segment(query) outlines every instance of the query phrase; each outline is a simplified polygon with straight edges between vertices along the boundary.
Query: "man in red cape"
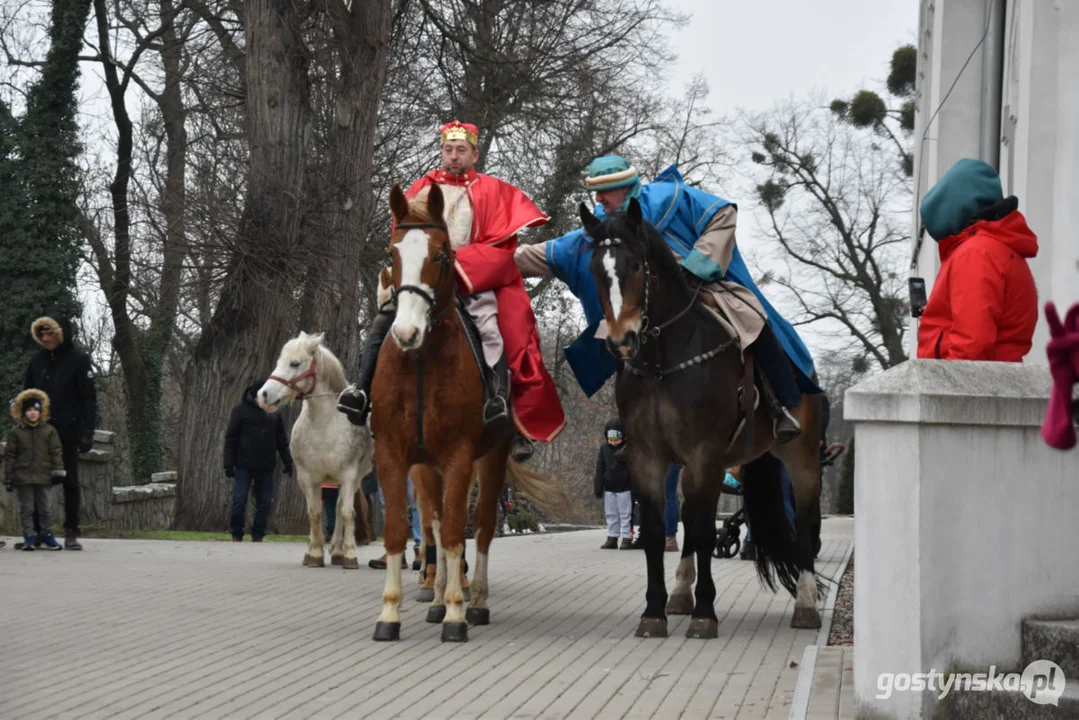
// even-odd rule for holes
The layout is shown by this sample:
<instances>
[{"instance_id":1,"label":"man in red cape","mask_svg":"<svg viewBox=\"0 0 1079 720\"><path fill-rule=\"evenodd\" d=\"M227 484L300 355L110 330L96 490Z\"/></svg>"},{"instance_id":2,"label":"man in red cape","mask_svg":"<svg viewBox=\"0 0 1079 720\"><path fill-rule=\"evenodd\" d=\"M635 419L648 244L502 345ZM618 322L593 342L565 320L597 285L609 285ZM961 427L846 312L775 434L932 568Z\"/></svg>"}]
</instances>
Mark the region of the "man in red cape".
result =
<instances>
[{"instance_id":1,"label":"man in red cape","mask_svg":"<svg viewBox=\"0 0 1079 720\"><path fill-rule=\"evenodd\" d=\"M430 185L438 184L445 200L444 216L455 253L459 289L483 339L485 358L493 377L484 416L488 424L510 415L519 434L513 455L520 461L532 455L532 441L551 442L565 427L564 416L554 383L544 366L532 306L514 258L518 233L525 228L542 226L550 220L523 191L503 181L476 171L474 166L479 157L477 127L454 120L440 129L442 167L419 178L405 194L411 199L425 194ZM356 386L342 393L338 407L356 424L364 424L369 408L370 386L380 348L394 317L395 308L385 308L379 313L367 337ZM507 384L512 403L506 403Z\"/></svg>"}]
</instances>

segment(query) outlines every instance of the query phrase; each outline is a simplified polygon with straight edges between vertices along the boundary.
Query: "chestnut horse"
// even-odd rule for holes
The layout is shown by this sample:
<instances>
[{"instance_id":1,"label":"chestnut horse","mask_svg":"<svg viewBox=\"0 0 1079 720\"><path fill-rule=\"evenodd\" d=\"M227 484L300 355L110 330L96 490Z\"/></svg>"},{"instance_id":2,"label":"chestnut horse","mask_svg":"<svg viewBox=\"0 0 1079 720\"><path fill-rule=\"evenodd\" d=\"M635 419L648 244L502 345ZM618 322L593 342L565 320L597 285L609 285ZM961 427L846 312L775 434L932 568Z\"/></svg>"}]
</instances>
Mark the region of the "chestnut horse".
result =
<instances>
[{"instance_id":1,"label":"chestnut horse","mask_svg":"<svg viewBox=\"0 0 1079 720\"><path fill-rule=\"evenodd\" d=\"M744 464L744 501L756 546L758 576L774 591L773 571L796 600L792 627L820 627L814 560L820 531L820 395L805 395L795 412L803 432L791 442L775 446L772 421L763 402L739 401L739 385L746 373L737 340L701 305L670 248L652 225L645 221L638 200L631 199L628 210L600 221L582 203L581 218L594 250L590 265L608 327L607 346L619 362L615 398L627 436L627 460L634 489L641 506L641 534L649 573L645 608L637 632L638 637L667 636L666 614L692 614L687 637L713 638L718 636L718 622L713 605L716 593L709 566L716 541L715 516L726 467ZM669 606L664 581L664 479L670 464L682 465L684 545ZM789 527L780 488L779 459L791 473L795 497L796 532ZM699 572L693 596L694 554Z\"/></svg>"},{"instance_id":2,"label":"chestnut horse","mask_svg":"<svg viewBox=\"0 0 1079 720\"><path fill-rule=\"evenodd\" d=\"M482 374L457 311L454 253L443 217L444 200L439 186L433 185L425 200L408 200L398 186L394 186L388 199L395 224L390 241L391 264L390 285L398 307L390 333L393 342L383 343L373 380L370 423L375 440L375 463L386 506L386 579L382 610L373 635L376 641L398 640L400 635L401 559L409 533L405 518L407 474L411 473L424 529L424 542L437 548L435 595L426 620L442 623L442 641L465 642L468 626L489 624L487 567L489 550L497 517L497 503L508 474L511 483L541 503L565 497L538 474L521 467L509 457L515 431L510 423L486 428L483 418L484 390ZM468 611L463 613L462 564L470 491L477 473L480 486L474 521L476 557Z\"/></svg>"}]
</instances>

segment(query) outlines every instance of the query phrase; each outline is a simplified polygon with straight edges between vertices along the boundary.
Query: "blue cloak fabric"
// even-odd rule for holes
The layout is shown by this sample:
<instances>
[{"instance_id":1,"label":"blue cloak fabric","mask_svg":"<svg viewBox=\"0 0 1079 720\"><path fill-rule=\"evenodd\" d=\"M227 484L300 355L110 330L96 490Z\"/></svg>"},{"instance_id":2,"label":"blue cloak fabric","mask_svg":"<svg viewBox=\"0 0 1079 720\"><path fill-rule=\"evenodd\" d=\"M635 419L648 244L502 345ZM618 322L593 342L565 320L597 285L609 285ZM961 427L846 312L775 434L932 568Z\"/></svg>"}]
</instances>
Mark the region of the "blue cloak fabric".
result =
<instances>
[{"instance_id":1,"label":"blue cloak fabric","mask_svg":"<svg viewBox=\"0 0 1079 720\"><path fill-rule=\"evenodd\" d=\"M792 325L779 315L756 286L736 246L729 268L722 268L692 247L717 211L732 203L687 185L673 164L658 175L652 183L643 186L639 200L644 218L655 226L669 246L683 258L682 266L708 282L724 279L736 282L754 293L766 311L768 320L781 345L797 370L795 374L802 392L817 393L822 392L811 379L815 373L813 358ZM546 244L546 261L554 275L565 283L582 304L588 325L573 343L564 348L565 356L583 391L591 398L616 371L615 360L595 334L603 316L594 279L589 266L592 258L592 249L584 229L578 229ZM600 220L606 215L601 205L593 212Z\"/></svg>"}]
</instances>

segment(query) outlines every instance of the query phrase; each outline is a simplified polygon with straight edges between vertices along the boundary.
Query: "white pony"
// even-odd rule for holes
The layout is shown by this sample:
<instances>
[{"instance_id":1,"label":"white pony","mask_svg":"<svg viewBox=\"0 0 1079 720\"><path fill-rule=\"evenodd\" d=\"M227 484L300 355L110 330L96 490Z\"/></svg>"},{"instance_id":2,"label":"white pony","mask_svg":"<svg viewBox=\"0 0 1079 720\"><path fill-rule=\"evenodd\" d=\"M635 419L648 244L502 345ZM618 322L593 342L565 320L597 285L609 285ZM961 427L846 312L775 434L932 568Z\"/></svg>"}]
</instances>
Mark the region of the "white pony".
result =
<instances>
[{"instance_id":1,"label":"white pony","mask_svg":"<svg viewBox=\"0 0 1079 720\"><path fill-rule=\"evenodd\" d=\"M331 562L347 569L358 569L355 538L355 498L359 495L362 513L365 505L359 492L361 479L372 470L372 439L368 429L354 426L336 408L338 396L348 383L340 361L322 343L323 333L310 335L301 331L298 337L291 339L283 346L275 369L258 393L258 403L270 412L297 399L305 401L291 434L291 451L294 461L297 481L306 498L310 525L310 539L303 565L315 567L324 567L324 537L321 489L322 484L339 486L336 521L330 546Z\"/></svg>"}]
</instances>

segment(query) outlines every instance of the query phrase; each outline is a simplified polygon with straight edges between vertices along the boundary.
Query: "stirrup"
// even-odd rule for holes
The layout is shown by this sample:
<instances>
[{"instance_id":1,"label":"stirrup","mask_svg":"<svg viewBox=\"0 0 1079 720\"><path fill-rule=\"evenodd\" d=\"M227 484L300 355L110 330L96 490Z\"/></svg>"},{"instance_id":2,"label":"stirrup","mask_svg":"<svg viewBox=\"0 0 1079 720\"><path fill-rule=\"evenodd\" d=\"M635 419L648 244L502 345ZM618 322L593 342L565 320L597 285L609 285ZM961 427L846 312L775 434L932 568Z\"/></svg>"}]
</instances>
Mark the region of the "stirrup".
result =
<instances>
[{"instance_id":1,"label":"stirrup","mask_svg":"<svg viewBox=\"0 0 1079 720\"><path fill-rule=\"evenodd\" d=\"M528 438L518 432L515 437L511 446L511 455L513 460L520 464L527 462L534 455L535 449L534 443Z\"/></svg>"},{"instance_id":2,"label":"stirrup","mask_svg":"<svg viewBox=\"0 0 1079 720\"><path fill-rule=\"evenodd\" d=\"M509 419L508 405L505 399L501 396L495 395L486 402L483 412L485 426L499 421Z\"/></svg>"},{"instance_id":3,"label":"stirrup","mask_svg":"<svg viewBox=\"0 0 1079 720\"><path fill-rule=\"evenodd\" d=\"M775 418L773 422L773 436L778 444L784 444L793 440L801 434L802 429L800 424L797 419L793 417L787 409L781 406L780 409L780 416ZM780 425L785 419L794 428L787 428L782 431L780 429Z\"/></svg>"}]
</instances>

